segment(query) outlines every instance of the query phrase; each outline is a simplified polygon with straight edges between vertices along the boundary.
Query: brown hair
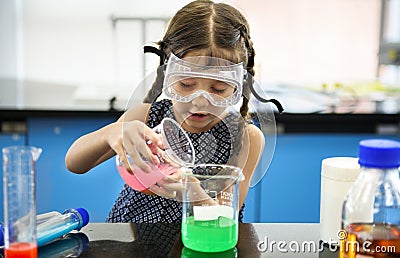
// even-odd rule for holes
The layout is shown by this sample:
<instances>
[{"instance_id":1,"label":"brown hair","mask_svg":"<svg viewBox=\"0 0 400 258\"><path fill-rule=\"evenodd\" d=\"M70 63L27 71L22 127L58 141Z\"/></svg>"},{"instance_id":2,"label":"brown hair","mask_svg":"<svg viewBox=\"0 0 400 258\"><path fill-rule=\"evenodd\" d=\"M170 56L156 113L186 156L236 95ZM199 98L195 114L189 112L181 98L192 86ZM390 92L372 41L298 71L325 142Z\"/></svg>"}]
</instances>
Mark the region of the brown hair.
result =
<instances>
[{"instance_id":1,"label":"brown hair","mask_svg":"<svg viewBox=\"0 0 400 258\"><path fill-rule=\"evenodd\" d=\"M163 53L160 57L160 65L157 71L157 77L155 82L145 97L144 102L149 103L153 102L161 94L164 77L163 68L164 61L164 56L168 57L172 51L177 57L182 58L188 53L195 53L199 55L216 57L226 59L235 63L243 62L249 75L244 78L243 89L243 101L240 111L242 118L247 119L248 111L248 104L250 96L250 87L252 87L254 72L254 54L253 44L250 38L248 23L243 15L237 9L230 5L223 3L217 3L207 0L198 0L190 3L180 9L170 21L167 30L163 39L158 42L160 52Z\"/></svg>"}]
</instances>

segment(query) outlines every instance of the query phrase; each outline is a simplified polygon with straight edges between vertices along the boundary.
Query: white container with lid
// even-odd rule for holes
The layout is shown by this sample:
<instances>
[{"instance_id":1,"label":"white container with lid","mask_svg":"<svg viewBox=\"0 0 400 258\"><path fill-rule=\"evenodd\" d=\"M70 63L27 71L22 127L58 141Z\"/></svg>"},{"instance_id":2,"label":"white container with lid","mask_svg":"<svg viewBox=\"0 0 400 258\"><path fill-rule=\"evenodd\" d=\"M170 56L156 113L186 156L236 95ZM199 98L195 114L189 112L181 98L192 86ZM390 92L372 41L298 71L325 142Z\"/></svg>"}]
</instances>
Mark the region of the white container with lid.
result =
<instances>
[{"instance_id":1,"label":"white container with lid","mask_svg":"<svg viewBox=\"0 0 400 258\"><path fill-rule=\"evenodd\" d=\"M320 211L320 236L322 241L331 244L339 244L338 232L341 230L342 206L345 198L349 190L360 173L360 167L358 163L358 158L350 157L333 157L322 160L321 177L321 188Z\"/></svg>"}]
</instances>

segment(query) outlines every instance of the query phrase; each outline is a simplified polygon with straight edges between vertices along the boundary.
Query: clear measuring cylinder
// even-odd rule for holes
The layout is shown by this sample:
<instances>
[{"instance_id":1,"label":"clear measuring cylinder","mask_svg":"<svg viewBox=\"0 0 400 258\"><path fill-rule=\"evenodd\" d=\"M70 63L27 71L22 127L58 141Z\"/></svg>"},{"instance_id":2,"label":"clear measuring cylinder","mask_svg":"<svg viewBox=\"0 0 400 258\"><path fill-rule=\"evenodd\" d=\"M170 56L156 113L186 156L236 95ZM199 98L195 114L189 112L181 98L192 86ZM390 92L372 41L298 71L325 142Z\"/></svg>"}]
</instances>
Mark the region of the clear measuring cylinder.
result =
<instances>
[{"instance_id":1,"label":"clear measuring cylinder","mask_svg":"<svg viewBox=\"0 0 400 258\"><path fill-rule=\"evenodd\" d=\"M5 229L4 234L5 256L9 258L13 257L26 258L37 257L36 230L36 162L42 151L42 149L30 146L10 146L2 149L3 154L4 209Z\"/></svg>"},{"instance_id":2,"label":"clear measuring cylinder","mask_svg":"<svg viewBox=\"0 0 400 258\"><path fill-rule=\"evenodd\" d=\"M183 208L182 229L182 239L184 246L195 251L206 252L221 252L231 249L237 244L238 238L238 222L239 200L239 184L244 178L241 169L234 166L215 164L199 164L184 169L183 176L183 187L182 202Z\"/></svg>"}]
</instances>

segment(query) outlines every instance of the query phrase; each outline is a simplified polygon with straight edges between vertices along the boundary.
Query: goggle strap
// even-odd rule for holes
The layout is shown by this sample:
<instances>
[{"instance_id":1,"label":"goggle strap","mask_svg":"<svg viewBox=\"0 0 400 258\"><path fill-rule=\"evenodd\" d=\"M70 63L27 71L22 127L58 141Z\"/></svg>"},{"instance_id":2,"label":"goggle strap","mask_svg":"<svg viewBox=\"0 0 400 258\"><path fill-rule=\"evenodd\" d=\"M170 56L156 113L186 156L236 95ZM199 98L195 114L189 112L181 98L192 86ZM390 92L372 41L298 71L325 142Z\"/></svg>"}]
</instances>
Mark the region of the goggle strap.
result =
<instances>
[{"instance_id":1,"label":"goggle strap","mask_svg":"<svg viewBox=\"0 0 400 258\"><path fill-rule=\"evenodd\" d=\"M270 102L274 104L277 108L279 113L282 113L284 110L283 106L281 104L278 100L274 99L266 99L260 96L254 89L252 85L251 84L250 89L252 93L258 101L259 101L263 103L268 103Z\"/></svg>"},{"instance_id":2,"label":"goggle strap","mask_svg":"<svg viewBox=\"0 0 400 258\"><path fill-rule=\"evenodd\" d=\"M167 56L163 51L155 47L151 46L144 46L144 53L153 53L159 56L160 58L160 65L163 65L165 63Z\"/></svg>"}]
</instances>

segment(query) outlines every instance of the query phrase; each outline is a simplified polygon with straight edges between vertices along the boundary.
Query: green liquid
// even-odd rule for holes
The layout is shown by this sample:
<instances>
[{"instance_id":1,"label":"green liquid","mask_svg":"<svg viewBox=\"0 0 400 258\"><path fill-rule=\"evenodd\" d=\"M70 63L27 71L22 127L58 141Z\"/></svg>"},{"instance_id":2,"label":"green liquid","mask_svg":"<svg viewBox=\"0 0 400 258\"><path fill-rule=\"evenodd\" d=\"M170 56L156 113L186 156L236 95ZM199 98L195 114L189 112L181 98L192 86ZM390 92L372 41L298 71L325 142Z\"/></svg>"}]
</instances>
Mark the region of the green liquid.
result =
<instances>
[{"instance_id":1,"label":"green liquid","mask_svg":"<svg viewBox=\"0 0 400 258\"><path fill-rule=\"evenodd\" d=\"M205 252L220 252L228 250L233 248L237 244L238 238L238 227L237 223L233 220L225 217L221 217L217 220L203 221L194 221L194 217L189 217L184 221L182 223L182 241L185 247L189 248L196 251Z\"/></svg>"},{"instance_id":2,"label":"green liquid","mask_svg":"<svg viewBox=\"0 0 400 258\"><path fill-rule=\"evenodd\" d=\"M195 251L186 247L184 247L181 252L181 258L237 258L238 256L238 252L236 247L233 248L229 250L221 252L209 253L211 252L203 252Z\"/></svg>"}]
</instances>

